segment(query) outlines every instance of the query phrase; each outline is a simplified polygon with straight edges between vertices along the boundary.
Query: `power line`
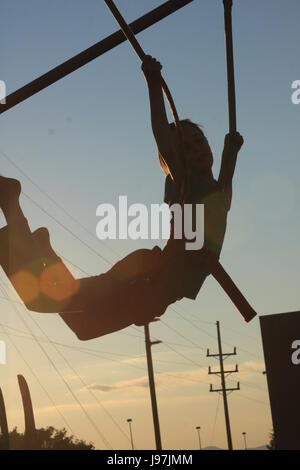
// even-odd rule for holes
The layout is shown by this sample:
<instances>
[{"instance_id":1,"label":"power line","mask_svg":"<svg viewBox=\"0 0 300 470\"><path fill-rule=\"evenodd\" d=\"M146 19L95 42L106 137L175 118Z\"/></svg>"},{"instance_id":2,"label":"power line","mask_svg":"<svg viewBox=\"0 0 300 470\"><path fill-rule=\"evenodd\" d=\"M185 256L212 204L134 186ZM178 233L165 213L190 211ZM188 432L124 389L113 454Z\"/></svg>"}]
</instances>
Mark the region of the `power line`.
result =
<instances>
[{"instance_id":1,"label":"power line","mask_svg":"<svg viewBox=\"0 0 300 470\"><path fill-rule=\"evenodd\" d=\"M190 320L184 317L184 315L180 313L172 306L169 308L174 311L177 315L185 321L193 326L193 327L202 332L208 336L214 339L217 337L209 333L205 330L194 323Z\"/></svg>"},{"instance_id":2,"label":"power line","mask_svg":"<svg viewBox=\"0 0 300 470\"><path fill-rule=\"evenodd\" d=\"M33 199L23 191L22 190L22 194L44 213L46 214L53 220L61 227L70 234L74 238L81 243L93 253L104 261L111 266L111 262L108 260L102 255L79 237L76 235L67 227L54 216L51 214Z\"/></svg>"},{"instance_id":3,"label":"power line","mask_svg":"<svg viewBox=\"0 0 300 470\"><path fill-rule=\"evenodd\" d=\"M182 377L182 380L197 383L208 384L208 382L204 381L200 381L197 379L193 379L186 377ZM64 359L65 361L72 370L77 377L81 377L79 375L65 358ZM174 374L167 373L165 372L161 372L161 374L168 376L177 378L178 377ZM182 355L184 357L192 363L203 368L205 367L197 363ZM70 347L59 343L55 343L50 340L48 340L52 345L55 344L65 347ZM145 368L138 367L131 364L127 364L135 368L145 371ZM180 353L172 348L172 350L178 354L180 354ZM82 352L86 352L88 354L92 354L87 351L83 350ZM244 397L250 400L251 400L251 398L246 396ZM83 383L85 387L87 387L87 383ZM6 334L10 336L9 332ZM115 362L121 362L119 361L115 361L112 359ZM108 358L103 358L106 359Z\"/></svg>"},{"instance_id":4,"label":"power line","mask_svg":"<svg viewBox=\"0 0 300 470\"><path fill-rule=\"evenodd\" d=\"M102 433L95 422L90 416L86 410L65 379L57 367L54 362L40 342L36 338L33 333L30 326L26 323L22 316L15 305L12 305L12 307L19 318L24 325L30 332L33 336L36 343L42 351L50 363L65 385L69 392L80 408L83 413L104 443L106 447L110 448L112 449L111 445Z\"/></svg>"},{"instance_id":5,"label":"power line","mask_svg":"<svg viewBox=\"0 0 300 470\"><path fill-rule=\"evenodd\" d=\"M3 150L0 150L0 154L8 160L24 177L44 195L70 218L82 228L83 230L94 238L94 234L93 234L84 226L48 193L43 189L18 165L14 162L12 158L7 155ZM26 197L43 212L45 213L60 226L66 230L70 234L83 244L83 245L105 261L107 264L112 265L112 262L108 260L90 246L79 237L78 237L67 227L55 217L51 214L39 204L32 198L28 195L22 191L23 195ZM57 252L61 258L62 258L86 275L92 275L80 267L64 256ZM169 307L181 317L183 316L173 307ZM121 255L114 250L112 251L119 256ZM101 240L105 246L107 245Z\"/></svg>"},{"instance_id":6,"label":"power line","mask_svg":"<svg viewBox=\"0 0 300 470\"><path fill-rule=\"evenodd\" d=\"M166 322L161 319L160 318L160 322L164 325L169 329L173 331L178 335L184 339L191 344L192 344L198 348L205 351L205 348L201 347L200 345L189 339L184 335L176 329L167 324Z\"/></svg>"},{"instance_id":7,"label":"power line","mask_svg":"<svg viewBox=\"0 0 300 470\"><path fill-rule=\"evenodd\" d=\"M168 307L172 310L180 317L185 321L193 326L193 328L195 328L202 332L208 336L214 339L216 339L216 336L208 332L194 323L190 320L186 318L185 317L184 315L180 313L172 306L170 307ZM258 358L260 357L250 351L245 349L246 348L239 347L239 351L240 350L256 358ZM231 346L233 345L225 341L223 341L223 343L229 346ZM225 328L229 330L231 329L227 328ZM237 331L236 334L238 334ZM230 330L233 331L235 330Z\"/></svg>"},{"instance_id":8,"label":"power line","mask_svg":"<svg viewBox=\"0 0 300 470\"><path fill-rule=\"evenodd\" d=\"M88 229L71 214L37 183L18 165L14 162L15 161L0 149L0 154L24 176L34 186L54 204L70 218L76 223L87 233L94 238L94 235ZM42 211L45 213L60 226L63 228L77 240L81 242L88 249L110 265L113 263L110 261L93 248L87 243L75 234L67 227L32 198L23 191L23 195L27 198ZM215 339L215 336L214 336L188 319L180 313L172 306L168 307L175 312L178 316L191 325L208 336ZM86 275L92 275L85 271L61 254L60 256L65 260ZM165 323L166 326L197 347L201 348L200 346L190 340L189 340L176 330ZM258 356L247 350L242 348L238 348L242 351L258 359ZM116 255L121 256L116 251L112 250ZM206 322L202 321L202 323L213 324L210 322ZM230 344L225 342L223 343L228 345ZM196 321L200 321L198 317ZM105 246L107 245L103 242Z\"/></svg>"},{"instance_id":9,"label":"power line","mask_svg":"<svg viewBox=\"0 0 300 470\"><path fill-rule=\"evenodd\" d=\"M185 316L183 315L187 315L191 317L197 321L197 322L208 325L213 326L214 326L214 323L212 322L210 322L199 319L199 317L195 315L190 312L186 312L185 310L184 314L178 312L177 306L176 308L172 305L170 308L174 311L181 317L185 320L186 320ZM203 330L206 333L211 335L204 330ZM197 328L199 328L198 325ZM193 325L194 327L194 324ZM214 337L215 339L215 336Z\"/></svg>"},{"instance_id":10,"label":"power line","mask_svg":"<svg viewBox=\"0 0 300 470\"><path fill-rule=\"evenodd\" d=\"M84 349L79 349L79 351L88 355L99 358L99 357L105 360L112 361L118 363L124 363L122 361L109 358L99 355L96 350L94 353ZM206 385L211 385L206 381L199 381L198 379L194 379L187 377L182 377L181 375L181 380L189 382L205 384ZM201 364L196 363L185 356L181 354L173 348L168 348L177 354L180 355L186 359L191 363L200 367L204 368L206 367L199 365ZM256 399L247 396L242 394L238 394L243 398L265 405L266 403ZM127 363L128 366L145 372L147 369L130 363ZM160 372L160 374L176 378L178 377L174 374L172 374L167 372ZM68 345L64 345L60 343L54 342L59 346L66 347L74 349L78 349L76 347L72 347ZM12 333L6 333L7 336L12 336ZM157 360L156 358L156 362L164 362ZM29 334L30 339L33 335ZM3 325L7 328L11 328L5 325ZM25 338L23 337L17 336L20 338ZM2 325L4 324L0 324L0 326ZM19 331L21 330L16 330Z\"/></svg>"},{"instance_id":11,"label":"power line","mask_svg":"<svg viewBox=\"0 0 300 470\"><path fill-rule=\"evenodd\" d=\"M2 329L4 333L9 339L15 349L26 365L29 369L36 380L56 410L58 414L59 414L63 421L69 429L72 435L73 434L74 434L69 424L66 419L63 415L58 409L55 403L52 398L35 373L33 369L30 364L26 360L20 350L17 346L15 342L11 339L9 333L7 332L7 328L9 328L2 324L1 325ZM5 287L4 287L0 285L0 289L5 293L6 291Z\"/></svg>"},{"instance_id":12,"label":"power line","mask_svg":"<svg viewBox=\"0 0 300 470\"><path fill-rule=\"evenodd\" d=\"M35 336L38 340L48 342L52 344L76 351L82 352L95 357L99 357L105 360L109 360L110 359L100 355L100 354L104 354L116 356L123 357L130 360L141 359L141 358L145 359L145 355L134 356L130 356L126 354L118 353L107 351L101 350L101 351L69 345ZM13 335L19 338L32 339L33 335L25 332L21 330L0 323L0 325L17 332L18 333L22 334L22 336L18 335ZM191 359L186 356L182 355L186 360L188 362L182 362L166 360L155 358L155 361L158 362L179 365L187 365L191 363ZM168 348L177 354L181 354L173 348ZM164 343L168 346L175 343ZM117 361L123 363L123 361Z\"/></svg>"},{"instance_id":13,"label":"power line","mask_svg":"<svg viewBox=\"0 0 300 470\"><path fill-rule=\"evenodd\" d=\"M96 351L94 353L83 350L81 350L81 352L94 357L101 358L107 361L112 361L112 362L124 364L125 363L119 360L102 356ZM144 372L147 369L133 364L128 363L127 365L130 367L141 370ZM37 336L36 338L34 334L29 335L36 341L37 341ZM51 343L51 339L47 342ZM62 345L60 344L60 346L64 346ZM8 332L7 334L9 334Z\"/></svg>"},{"instance_id":14,"label":"power line","mask_svg":"<svg viewBox=\"0 0 300 470\"><path fill-rule=\"evenodd\" d=\"M131 367L137 368L144 371L146 369L124 361L120 360L115 360L111 358L101 355L104 354L113 355L125 357L126 359L133 360L142 358L146 360L145 356L129 356L125 354L120 354L112 352L101 351L81 348L74 346L64 344L47 339L35 336L39 341L46 342L50 344L58 346L76 351L95 357L103 359L106 361L111 361L116 362L121 364L125 364ZM187 365L192 364L196 365L200 367L205 367L195 362L186 356L181 354L173 348L168 345L166 346L175 353L186 359L186 362L182 362L172 361L160 359L155 358L156 363L157 362L175 365ZM7 326L0 323L0 326L4 326L9 329L12 329L22 334L23 336L11 333L6 333L7 335L12 336L23 339L33 339L34 335L28 334L24 332Z\"/></svg>"},{"instance_id":15,"label":"power line","mask_svg":"<svg viewBox=\"0 0 300 470\"><path fill-rule=\"evenodd\" d=\"M86 387L87 391L91 394L98 404L103 410L115 425L121 433L128 440L129 440L127 435L123 430L117 421L112 415L106 408L96 395L89 387L78 372L75 369L54 344L50 341L50 342L55 349L64 360L68 366L77 377L80 381L84 387Z\"/></svg>"},{"instance_id":16,"label":"power line","mask_svg":"<svg viewBox=\"0 0 300 470\"><path fill-rule=\"evenodd\" d=\"M10 157L2 150L0 150L0 154L13 166L35 187L37 188L39 192L47 198L74 222L79 226L89 235L95 240L95 233L93 233L89 230L77 219L59 203L47 192L28 175L20 166L16 164L14 160ZM102 240L100 240L106 248L110 249L113 253L118 256L120 255L107 244Z\"/></svg>"},{"instance_id":17,"label":"power line","mask_svg":"<svg viewBox=\"0 0 300 470\"><path fill-rule=\"evenodd\" d=\"M205 367L203 366L189 358L183 354L177 351L174 347L173 347L169 345L173 343L162 341L161 341L166 347L174 352L178 355L184 358L189 362L199 367ZM200 347L198 344L194 343L172 327L168 326L160 317L159 321L169 328L169 329L174 331L185 339L185 340L190 342L195 345L196 348L197 346L197 349L203 349L204 351L204 348ZM156 341L160 341L157 338L153 337Z\"/></svg>"},{"instance_id":18,"label":"power line","mask_svg":"<svg viewBox=\"0 0 300 470\"><path fill-rule=\"evenodd\" d=\"M246 333L243 331L239 331L239 332L233 329L228 327L229 326L223 326L222 324L222 328L226 330L230 331L238 335L242 335L241 334L244 336L254 340L257 341L257 337L255 337Z\"/></svg>"},{"instance_id":19,"label":"power line","mask_svg":"<svg viewBox=\"0 0 300 470\"><path fill-rule=\"evenodd\" d=\"M213 440L214 442L215 434L215 430L218 416L219 410L220 398L220 394L218 394L218 397L216 409L214 420L214 422L212 430L210 442L210 446L212 446Z\"/></svg>"},{"instance_id":20,"label":"power line","mask_svg":"<svg viewBox=\"0 0 300 470\"><path fill-rule=\"evenodd\" d=\"M240 393L236 396L239 397L249 400L250 401L251 401L261 404L263 404L265 406L269 406L269 404L268 403L261 400L258 400L252 397L250 397L242 393Z\"/></svg>"},{"instance_id":21,"label":"power line","mask_svg":"<svg viewBox=\"0 0 300 470\"><path fill-rule=\"evenodd\" d=\"M42 188L18 165L14 162L15 161L0 149L0 154L24 176L34 186L54 204L83 229L83 230L94 238L94 234L93 234L85 227L72 215L48 193ZM22 191L23 195L27 198L42 211L48 215L53 220L63 228L76 239L79 241L87 248L102 259L108 264L111 265L112 263L79 237L75 235L72 231L51 214L33 199ZM182 316L174 307L170 307L175 313L201 331L202 331L209 336L215 338L210 334L193 323ZM63 256L58 253L62 258L78 269L83 273L87 275L92 275L83 270L77 265ZM121 255L114 250L112 251L119 256ZM211 322L207 322L201 321L207 324L212 324ZM107 245L102 241L105 246Z\"/></svg>"},{"instance_id":22,"label":"power line","mask_svg":"<svg viewBox=\"0 0 300 470\"><path fill-rule=\"evenodd\" d=\"M129 359L138 359L144 356L129 356L125 354L117 353L109 351L101 351L67 345L50 340L52 344L63 347L83 352L91 356L95 357L99 357L103 359L112 361L111 359L99 354L108 354L118 356L125 357ZM182 347L187 347L186 345L164 341L164 344L173 352L183 358L188 362L184 363L180 363L175 361L169 361L155 358L156 362L162 362L172 364L184 365L188 365L189 362L197 366L204 367L186 356L174 348L171 347L171 345L178 345ZM243 384L250 387L255 388L261 391L265 392L266 390L258 385L245 380L242 380ZM131 367L137 368L141 370L145 370L141 367L135 366L132 364L127 364ZM24 334L26 333L19 330L15 330ZM3 299L10 301L9 297ZM17 302L19 303L24 307L23 303ZM242 373L247 371L240 370ZM113 361L116 362L122 363L120 361ZM196 347L198 348L198 344ZM136 335L129 335L132 336Z\"/></svg>"},{"instance_id":23,"label":"power line","mask_svg":"<svg viewBox=\"0 0 300 470\"><path fill-rule=\"evenodd\" d=\"M204 368L205 366L202 365L189 358L183 354L179 352L174 348L167 344L165 344L166 347L174 352L178 355L184 358L192 364L197 366L198 367ZM164 342L163 343L164 345Z\"/></svg>"},{"instance_id":24,"label":"power line","mask_svg":"<svg viewBox=\"0 0 300 470\"><path fill-rule=\"evenodd\" d=\"M70 425L53 400L51 396L40 380L36 373L34 371L32 367L29 363L24 357L24 353L20 351L16 344L11 338L9 333L7 333L6 328L5 326L1 325L3 333L6 335L13 346L17 353L21 358L41 388L44 392L51 404L52 404L56 411L71 433L73 435L75 434L74 433Z\"/></svg>"},{"instance_id":25,"label":"power line","mask_svg":"<svg viewBox=\"0 0 300 470\"><path fill-rule=\"evenodd\" d=\"M43 342L47 342L53 345L55 345L85 353L99 357L105 359L109 359L104 356L100 356L99 354L105 354L119 356L123 357L127 359L139 359L145 356L142 355L136 356L128 356L127 354L117 353L109 351L102 351L85 348L69 345L62 343L54 341L48 338L47 339L37 336L32 333L26 333L25 331L14 328L4 324L0 322L0 325L12 330L27 336L18 336L16 337L27 339L35 339ZM37 322L36 325L40 328ZM22 303L22 307L25 308L23 304ZM6 300L11 300L7 298ZM43 332L44 336L46 334ZM171 361L166 361L169 362Z\"/></svg>"},{"instance_id":26,"label":"power line","mask_svg":"<svg viewBox=\"0 0 300 470\"><path fill-rule=\"evenodd\" d=\"M76 235L55 217L37 203L29 196L23 193L28 199L51 218L85 246L102 259L108 264L111 265L111 262L104 257L89 245ZM25 177L29 179L31 183L35 186L53 203L65 213L74 221L84 229L87 234L92 235L86 228L67 211L58 203L47 193L43 190L15 164L12 161L6 154L5 156ZM214 336L209 333L196 325L191 321L184 317L174 307L170 307L175 313L185 321L191 324L195 328L201 331L205 334L209 336L214 338ZM175 332L195 347L197 348L204 349L200 346L180 333L175 328L171 327L166 323L162 321L166 327ZM61 257L85 274L91 275L77 265L72 262L62 255ZM175 353L180 355L190 362L198 366L200 365L193 361L179 353L173 348L169 348ZM118 332L128 336L140 338L140 336L133 335L129 333L123 332ZM186 345L175 343L169 343L167 344L176 344L182 347L186 347ZM211 324L211 322L200 321L198 317L196 320L207 324ZM244 349L245 352L253 356L253 353ZM15 303L21 303L19 302L15 301ZM242 348L239 349L243 350Z\"/></svg>"}]
</instances>

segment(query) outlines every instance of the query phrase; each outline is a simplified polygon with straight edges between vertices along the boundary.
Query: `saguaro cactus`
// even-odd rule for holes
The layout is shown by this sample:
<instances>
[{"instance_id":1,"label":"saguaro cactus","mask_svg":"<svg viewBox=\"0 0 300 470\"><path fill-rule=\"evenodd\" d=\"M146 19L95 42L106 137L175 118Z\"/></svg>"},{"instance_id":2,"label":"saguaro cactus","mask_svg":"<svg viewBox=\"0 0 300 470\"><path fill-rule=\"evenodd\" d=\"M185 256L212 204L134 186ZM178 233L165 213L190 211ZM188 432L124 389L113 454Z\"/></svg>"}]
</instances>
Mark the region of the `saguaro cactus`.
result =
<instances>
[{"instance_id":1,"label":"saguaro cactus","mask_svg":"<svg viewBox=\"0 0 300 470\"><path fill-rule=\"evenodd\" d=\"M25 439L26 445L25 443L27 449L37 449L37 442L35 422L33 409L31 397L28 385L25 379L21 374L17 376L22 399L24 412L25 424Z\"/></svg>"},{"instance_id":2,"label":"saguaro cactus","mask_svg":"<svg viewBox=\"0 0 300 470\"><path fill-rule=\"evenodd\" d=\"M9 436L7 420L5 405L3 396L1 388L0 389L0 427L2 436L2 445L0 442L0 449L3 450L9 450Z\"/></svg>"}]
</instances>

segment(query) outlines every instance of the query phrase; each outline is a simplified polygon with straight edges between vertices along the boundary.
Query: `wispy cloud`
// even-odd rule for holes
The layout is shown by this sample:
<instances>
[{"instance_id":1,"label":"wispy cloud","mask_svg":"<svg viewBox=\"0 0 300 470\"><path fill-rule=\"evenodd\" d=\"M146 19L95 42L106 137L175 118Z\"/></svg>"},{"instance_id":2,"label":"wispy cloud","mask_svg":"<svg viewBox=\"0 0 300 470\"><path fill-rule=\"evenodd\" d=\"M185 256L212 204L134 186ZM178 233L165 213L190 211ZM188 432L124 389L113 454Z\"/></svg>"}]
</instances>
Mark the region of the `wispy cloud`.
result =
<instances>
[{"instance_id":1,"label":"wispy cloud","mask_svg":"<svg viewBox=\"0 0 300 470\"><path fill-rule=\"evenodd\" d=\"M155 379L156 387L161 388L178 388L184 386L189 386L205 384L206 386L210 383L219 383L219 378L216 376L209 376L207 368L201 368L184 371L185 372L171 372L155 373ZM104 393L111 392L121 392L129 389L133 392L145 392L148 388L148 375L144 375L133 379L119 381L109 384L93 384L88 387L89 390L96 390ZM264 369L264 363L259 361L248 361L243 363L239 364L239 371L243 373L242 379L254 374L261 373ZM234 368L236 366L228 363L227 365L228 369ZM215 370L219 369L217 365L214 369Z\"/></svg>"},{"instance_id":2,"label":"wispy cloud","mask_svg":"<svg viewBox=\"0 0 300 470\"><path fill-rule=\"evenodd\" d=\"M207 368L204 369L193 370L182 372L175 372L169 373L167 372L155 374L155 382L157 387L165 388L174 387L179 387L183 385L183 381L185 386L189 384L191 385L206 382L208 382ZM87 388L91 390L97 390L102 392L121 391L128 389L132 389L136 392L142 392L148 389L148 376L144 375L137 378L116 382L112 384L92 384Z\"/></svg>"},{"instance_id":3,"label":"wispy cloud","mask_svg":"<svg viewBox=\"0 0 300 470\"><path fill-rule=\"evenodd\" d=\"M35 405L34 409L35 415L52 413L59 411L63 413L81 411L81 408L79 404L73 403L62 403L64 404L59 404L55 406L50 405L48 406L36 407ZM88 410L97 409L98 405L97 403L82 403L83 408Z\"/></svg>"},{"instance_id":4,"label":"wispy cloud","mask_svg":"<svg viewBox=\"0 0 300 470\"><path fill-rule=\"evenodd\" d=\"M104 392L107 392L127 389L129 388L133 388L137 391L144 390L148 388L148 378L147 376L143 376L138 378L128 380L120 381L113 384L108 385L100 384L94 384L88 387L89 390L96 390Z\"/></svg>"},{"instance_id":5,"label":"wispy cloud","mask_svg":"<svg viewBox=\"0 0 300 470\"><path fill-rule=\"evenodd\" d=\"M146 362L146 357L144 356L136 356L138 357L127 358L123 360L122 359L122 363L127 364L145 364Z\"/></svg>"},{"instance_id":6,"label":"wispy cloud","mask_svg":"<svg viewBox=\"0 0 300 470\"><path fill-rule=\"evenodd\" d=\"M265 363L262 361L249 361L242 363L240 366L240 370L243 371L251 373L251 372L255 372L263 373L261 372L265 370Z\"/></svg>"}]
</instances>

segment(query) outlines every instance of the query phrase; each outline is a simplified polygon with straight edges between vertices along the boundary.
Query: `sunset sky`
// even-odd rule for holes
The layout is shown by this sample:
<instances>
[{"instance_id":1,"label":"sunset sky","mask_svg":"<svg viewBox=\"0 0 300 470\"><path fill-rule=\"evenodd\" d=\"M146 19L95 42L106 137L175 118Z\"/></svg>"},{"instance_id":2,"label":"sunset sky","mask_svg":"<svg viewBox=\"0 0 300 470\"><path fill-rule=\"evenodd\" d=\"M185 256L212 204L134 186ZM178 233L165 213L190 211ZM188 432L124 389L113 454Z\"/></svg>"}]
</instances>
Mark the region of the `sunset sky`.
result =
<instances>
[{"instance_id":1,"label":"sunset sky","mask_svg":"<svg viewBox=\"0 0 300 470\"><path fill-rule=\"evenodd\" d=\"M54 249L69 260L68 267L78 277L104 272L115 262L137 248L163 245L163 241L101 241L96 238L96 208L101 202L116 204L120 195L127 195L129 203L159 204L163 199L164 177L157 163L156 148L151 132L147 91L138 59L127 42L2 115L0 133L0 174L20 179L23 189L22 206L32 229L42 226L48 227ZM300 237L299 134L300 106L291 104L292 82L299 79L300 0L235 0L233 13L238 128L246 140L237 164L233 190L233 199L221 261L259 315L299 310L299 241ZM136 326L90 342L80 342L56 314L34 314L27 311L0 271L0 338L7 344L7 366L0 365L0 383L6 403L9 428L25 429L22 405L16 376L23 373L30 387L37 427L65 427L77 437L93 442L98 449L130 449L127 418L132 418L134 443L137 449L153 449L155 445L148 385L143 329ZM238 364L240 372L229 377L228 386L234 387L239 380L242 388L228 396L234 448L243 448L242 432L246 432L249 448L267 444L272 426L258 317L247 325L214 279L209 277L195 301L183 300L167 310L161 321L151 325L151 337L163 342L152 347L162 439L164 449L198 449L196 426L201 426L202 445L227 448L222 397L209 391L209 384L220 385L218 378L208 375L208 366L220 367L215 359L206 357L206 350L217 352L216 320L220 320L224 352L231 352L237 346L237 356L227 359L226 367L231 368ZM226 73L222 0L195 0L189 5L137 36L145 50L162 62L164 76L173 94L180 117L187 117L203 126L214 153L214 175L218 174L224 137L228 130ZM2 2L0 21L1 80L6 82L8 94L118 29L102 0L26 0ZM163 0L117 0L126 20L131 21L159 5ZM0 226L6 225L1 213Z\"/></svg>"}]
</instances>

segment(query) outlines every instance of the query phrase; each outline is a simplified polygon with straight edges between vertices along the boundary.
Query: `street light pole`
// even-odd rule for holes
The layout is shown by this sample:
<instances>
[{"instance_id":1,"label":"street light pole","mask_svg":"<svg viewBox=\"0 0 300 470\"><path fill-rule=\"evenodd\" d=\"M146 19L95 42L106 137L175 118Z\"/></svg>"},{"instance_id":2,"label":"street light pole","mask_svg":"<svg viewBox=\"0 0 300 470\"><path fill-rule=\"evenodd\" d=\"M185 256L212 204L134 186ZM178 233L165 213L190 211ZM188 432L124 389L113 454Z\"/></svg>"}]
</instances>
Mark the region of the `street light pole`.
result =
<instances>
[{"instance_id":1,"label":"street light pole","mask_svg":"<svg viewBox=\"0 0 300 470\"><path fill-rule=\"evenodd\" d=\"M202 450L201 439L200 432L201 428L202 427L198 426L196 428L198 435L199 445L199 449Z\"/></svg>"},{"instance_id":2,"label":"street light pole","mask_svg":"<svg viewBox=\"0 0 300 470\"><path fill-rule=\"evenodd\" d=\"M134 450L133 438L132 431L132 425L131 427L132 420L133 419L129 418L128 417L127 422L129 425L130 434L131 444L132 450Z\"/></svg>"},{"instance_id":3,"label":"street light pole","mask_svg":"<svg viewBox=\"0 0 300 470\"><path fill-rule=\"evenodd\" d=\"M159 340L155 341L151 341L150 336L149 324L144 325L145 341L147 362L150 393L152 407L152 411L154 427L156 446L156 450L162 450L162 446L159 420L157 403L155 385L152 357L151 346L162 343ZM154 318L152 321L157 321L159 320Z\"/></svg>"},{"instance_id":4,"label":"street light pole","mask_svg":"<svg viewBox=\"0 0 300 470\"><path fill-rule=\"evenodd\" d=\"M245 450L247 450L246 434L246 433L247 432L242 432L242 433L244 440Z\"/></svg>"}]
</instances>

